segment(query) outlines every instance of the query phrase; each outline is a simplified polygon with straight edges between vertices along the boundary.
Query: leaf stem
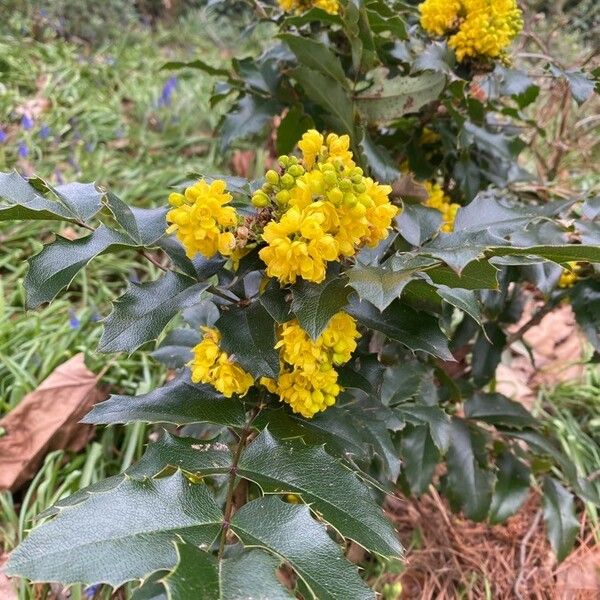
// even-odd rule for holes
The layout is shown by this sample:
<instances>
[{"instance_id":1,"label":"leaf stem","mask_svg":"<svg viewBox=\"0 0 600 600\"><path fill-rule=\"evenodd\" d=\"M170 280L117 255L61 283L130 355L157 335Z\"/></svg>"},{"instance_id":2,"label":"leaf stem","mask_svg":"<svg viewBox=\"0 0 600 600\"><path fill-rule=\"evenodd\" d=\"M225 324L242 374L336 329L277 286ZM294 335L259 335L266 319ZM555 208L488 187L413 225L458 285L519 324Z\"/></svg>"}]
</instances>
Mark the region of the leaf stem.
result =
<instances>
[{"instance_id":1,"label":"leaf stem","mask_svg":"<svg viewBox=\"0 0 600 600\"><path fill-rule=\"evenodd\" d=\"M252 409L248 420L240 434L240 438L233 455L226 495L226 500L220 541L218 555L219 559L222 558L229 529L234 505L233 501L236 484L238 465L243 451L246 445L247 439L251 431L251 425L254 419L260 410L260 406Z\"/></svg>"}]
</instances>

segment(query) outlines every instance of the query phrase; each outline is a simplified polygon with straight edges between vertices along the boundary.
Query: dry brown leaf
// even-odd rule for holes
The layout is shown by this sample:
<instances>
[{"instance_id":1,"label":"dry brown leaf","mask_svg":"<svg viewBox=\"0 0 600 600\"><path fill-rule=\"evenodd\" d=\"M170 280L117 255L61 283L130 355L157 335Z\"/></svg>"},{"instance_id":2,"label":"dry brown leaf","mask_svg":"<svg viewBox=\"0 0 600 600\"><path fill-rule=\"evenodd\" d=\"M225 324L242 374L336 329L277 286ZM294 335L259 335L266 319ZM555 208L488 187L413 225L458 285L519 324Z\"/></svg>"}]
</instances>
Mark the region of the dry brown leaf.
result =
<instances>
[{"instance_id":1,"label":"dry brown leaf","mask_svg":"<svg viewBox=\"0 0 600 600\"><path fill-rule=\"evenodd\" d=\"M582 546L570 556L566 560L557 570L556 579L557 579L556 590L560 600L572 600L576 598L600 598L600 546L594 546L590 548Z\"/></svg>"},{"instance_id":2,"label":"dry brown leaf","mask_svg":"<svg viewBox=\"0 0 600 600\"><path fill-rule=\"evenodd\" d=\"M8 554L0 554L0 598L3 600L17 600L18 596L16 591L13 585L8 577L2 573L3 566L8 559Z\"/></svg>"},{"instance_id":3,"label":"dry brown leaf","mask_svg":"<svg viewBox=\"0 0 600 600\"><path fill-rule=\"evenodd\" d=\"M413 199L421 202L427 200L428 196L428 192L423 186L415 180L412 173L404 174L392 184L393 195L406 199Z\"/></svg>"},{"instance_id":4,"label":"dry brown leaf","mask_svg":"<svg viewBox=\"0 0 600 600\"><path fill-rule=\"evenodd\" d=\"M0 490L14 490L34 475L46 454L50 451L58 449L79 450L88 442L93 432L93 428L79 423L83 415L87 413L93 404L106 396L96 386L98 377L85 366L83 354L79 353L61 365L34 391L26 395L20 404L0 421L0 428L7 433L0 439Z\"/></svg>"}]
</instances>

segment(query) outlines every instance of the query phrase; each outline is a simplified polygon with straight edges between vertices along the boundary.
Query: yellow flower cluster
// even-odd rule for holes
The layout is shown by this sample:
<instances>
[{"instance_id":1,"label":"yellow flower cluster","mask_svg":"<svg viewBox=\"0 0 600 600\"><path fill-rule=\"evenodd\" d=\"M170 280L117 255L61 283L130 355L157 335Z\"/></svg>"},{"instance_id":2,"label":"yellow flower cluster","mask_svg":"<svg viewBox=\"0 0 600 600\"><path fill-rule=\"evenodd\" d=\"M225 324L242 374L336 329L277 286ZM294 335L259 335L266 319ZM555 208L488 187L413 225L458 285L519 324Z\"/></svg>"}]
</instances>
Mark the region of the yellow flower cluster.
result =
<instances>
[{"instance_id":1,"label":"yellow flower cluster","mask_svg":"<svg viewBox=\"0 0 600 600\"><path fill-rule=\"evenodd\" d=\"M319 8L330 14L337 14L339 11L339 0L278 0L278 4L282 10L289 12L293 11L299 13L304 12L312 8Z\"/></svg>"},{"instance_id":2,"label":"yellow flower cluster","mask_svg":"<svg viewBox=\"0 0 600 600\"><path fill-rule=\"evenodd\" d=\"M479 56L494 58L502 58L505 50L523 27L522 13L515 0L427 0L419 5L421 26L430 34L437 36L449 35L448 45L455 50L458 61Z\"/></svg>"},{"instance_id":3,"label":"yellow flower cluster","mask_svg":"<svg viewBox=\"0 0 600 600\"><path fill-rule=\"evenodd\" d=\"M337 382L338 374L335 367L347 363L356 348L356 340L359 336L355 321L350 315L340 312L333 316L327 327L316 340L311 340L295 319L281 326L280 339L276 346L280 351L281 369L277 380L262 377L261 382L271 392L278 395L282 401L288 403L294 412L308 418L334 404L341 389Z\"/></svg>"},{"instance_id":4,"label":"yellow flower cluster","mask_svg":"<svg viewBox=\"0 0 600 600\"><path fill-rule=\"evenodd\" d=\"M192 382L197 383L208 383L225 396L229 398L235 394L243 396L254 383L253 377L232 361L230 357L219 348L220 334L216 328L202 327L204 336L202 341L193 348L194 357L190 364Z\"/></svg>"},{"instance_id":5,"label":"yellow flower cluster","mask_svg":"<svg viewBox=\"0 0 600 600\"><path fill-rule=\"evenodd\" d=\"M442 215L443 223L442 221L441 231L446 232L452 232L454 228L454 222L460 205L456 203L452 203L450 198L444 192L439 183L424 182L423 184L429 196L425 203L426 206L438 210Z\"/></svg>"},{"instance_id":6,"label":"yellow flower cluster","mask_svg":"<svg viewBox=\"0 0 600 600\"><path fill-rule=\"evenodd\" d=\"M167 214L167 221L172 224L167 228L167 233L176 233L178 238L184 246L187 256L192 259L198 252L209 259L218 252L225 256L233 256L236 246L234 231L239 222L239 217L234 207L228 205L232 199L232 195L226 192L226 183L221 180L216 180L209 184L202 179L195 184L185 189L184 194L174 193L169 194L169 202L173 208Z\"/></svg>"},{"instance_id":7,"label":"yellow flower cluster","mask_svg":"<svg viewBox=\"0 0 600 600\"><path fill-rule=\"evenodd\" d=\"M579 275L581 270L581 265L577 262L568 262L568 268L563 269L558 282L558 288L569 288L574 286L579 279Z\"/></svg>"},{"instance_id":8,"label":"yellow flower cluster","mask_svg":"<svg viewBox=\"0 0 600 600\"><path fill-rule=\"evenodd\" d=\"M283 284L294 283L298 277L317 283L325 279L327 262L353 256L363 246L373 247L386 237L399 208L389 202L390 186L382 185L363 175L363 170L353 162L349 136L330 134L326 137L314 130L309 130L298 144L302 154L301 162L294 156L283 156L278 160L284 171L280 174L272 170L267 172L265 185L252 197L256 207L268 207L276 218L265 226L262 236L267 245L258 254L267 266L267 275L275 277Z\"/></svg>"}]
</instances>

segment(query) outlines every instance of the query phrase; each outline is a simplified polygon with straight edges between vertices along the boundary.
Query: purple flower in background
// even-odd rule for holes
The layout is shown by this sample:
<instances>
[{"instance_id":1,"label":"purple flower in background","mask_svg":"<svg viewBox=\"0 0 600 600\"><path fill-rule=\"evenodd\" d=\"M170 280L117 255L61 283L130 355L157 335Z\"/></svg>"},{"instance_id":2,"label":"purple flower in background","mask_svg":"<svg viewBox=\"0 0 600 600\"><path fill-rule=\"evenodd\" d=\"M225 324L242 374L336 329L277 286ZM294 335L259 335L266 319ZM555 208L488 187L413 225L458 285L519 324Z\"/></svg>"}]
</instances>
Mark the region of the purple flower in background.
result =
<instances>
[{"instance_id":1,"label":"purple flower in background","mask_svg":"<svg viewBox=\"0 0 600 600\"><path fill-rule=\"evenodd\" d=\"M101 588L101 584L97 584L92 586L87 587L84 591L84 595L89 599L93 598Z\"/></svg>"},{"instance_id":2,"label":"purple flower in background","mask_svg":"<svg viewBox=\"0 0 600 600\"><path fill-rule=\"evenodd\" d=\"M77 329L80 327L81 323L79 319L77 317L73 309L69 309L69 324L72 329Z\"/></svg>"},{"instance_id":3,"label":"purple flower in background","mask_svg":"<svg viewBox=\"0 0 600 600\"><path fill-rule=\"evenodd\" d=\"M24 141L20 141L18 145L18 156L21 158L25 158L29 155L29 150L26 143Z\"/></svg>"},{"instance_id":4,"label":"purple flower in background","mask_svg":"<svg viewBox=\"0 0 600 600\"><path fill-rule=\"evenodd\" d=\"M7 133L2 129L0 127L0 144L1 144L5 143L8 137Z\"/></svg>"},{"instance_id":5,"label":"purple flower in background","mask_svg":"<svg viewBox=\"0 0 600 600\"><path fill-rule=\"evenodd\" d=\"M170 106L172 99L172 95L176 88L178 83L178 79L176 76L172 76L164 85L161 94L158 101L158 107Z\"/></svg>"},{"instance_id":6,"label":"purple flower in background","mask_svg":"<svg viewBox=\"0 0 600 600\"><path fill-rule=\"evenodd\" d=\"M68 159L68 162L77 173L81 172L80 171L80 167L74 155L70 155Z\"/></svg>"},{"instance_id":7,"label":"purple flower in background","mask_svg":"<svg viewBox=\"0 0 600 600\"><path fill-rule=\"evenodd\" d=\"M27 131L33 128L34 123L32 118L27 114L24 114L21 120L21 126L23 130Z\"/></svg>"},{"instance_id":8,"label":"purple flower in background","mask_svg":"<svg viewBox=\"0 0 600 600\"><path fill-rule=\"evenodd\" d=\"M54 169L54 175L56 182L58 185L62 185L64 182L64 178L63 180L62 174L58 167Z\"/></svg>"},{"instance_id":9,"label":"purple flower in background","mask_svg":"<svg viewBox=\"0 0 600 600\"><path fill-rule=\"evenodd\" d=\"M51 134L51 131L48 125L44 124L43 124L40 129L39 133L39 137L43 140L47 139Z\"/></svg>"},{"instance_id":10,"label":"purple flower in background","mask_svg":"<svg viewBox=\"0 0 600 600\"><path fill-rule=\"evenodd\" d=\"M86 152L90 153L94 151L95 147L95 144L92 142L87 142L84 147Z\"/></svg>"},{"instance_id":11,"label":"purple flower in background","mask_svg":"<svg viewBox=\"0 0 600 600\"><path fill-rule=\"evenodd\" d=\"M117 139L121 139L124 138L125 134L125 130L124 132L123 128L120 127L115 130L115 136Z\"/></svg>"}]
</instances>

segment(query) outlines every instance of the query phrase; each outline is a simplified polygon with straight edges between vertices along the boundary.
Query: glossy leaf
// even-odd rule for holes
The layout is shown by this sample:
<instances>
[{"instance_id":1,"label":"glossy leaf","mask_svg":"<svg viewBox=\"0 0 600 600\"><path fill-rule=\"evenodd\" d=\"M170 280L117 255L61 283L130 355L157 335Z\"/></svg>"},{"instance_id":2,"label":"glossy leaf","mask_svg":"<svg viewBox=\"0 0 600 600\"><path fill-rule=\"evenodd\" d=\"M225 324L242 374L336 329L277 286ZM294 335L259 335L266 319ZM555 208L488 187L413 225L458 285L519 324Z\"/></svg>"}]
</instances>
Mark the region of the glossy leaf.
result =
<instances>
[{"instance_id":1,"label":"glossy leaf","mask_svg":"<svg viewBox=\"0 0 600 600\"><path fill-rule=\"evenodd\" d=\"M184 374L166 384L140 396L127 396L113 395L106 401L95 405L91 412L83 418L83 422L96 424L127 423L137 421L152 423L172 423L177 425L206 422L241 427L245 424L245 412L243 404L238 399L228 399L222 396L210 385L197 385L190 382L188 374Z\"/></svg>"},{"instance_id":2,"label":"glossy leaf","mask_svg":"<svg viewBox=\"0 0 600 600\"><path fill-rule=\"evenodd\" d=\"M528 497L530 485L530 470L525 464L511 453L507 451L500 458L498 462L499 468L490 510L490 521L494 524L503 522L509 517L516 513Z\"/></svg>"},{"instance_id":3,"label":"glossy leaf","mask_svg":"<svg viewBox=\"0 0 600 600\"><path fill-rule=\"evenodd\" d=\"M209 284L200 284L184 275L168 272L156 281L142 284L131 283L128 291L114 303L112 312L104 321L104 331L98 347L101 352L133 351L146 342L157 338L174 316L183 309L199 302L201 293L207 288Z\"/></svg>"},{"instance_id":4,"label":"glossy leaf","mask_svg":"<svg viewBox=\"0 0 600 600\"><path fill-rule=\"evenodd\" d=\"M173 567L177 559L173 542L179 539L184 539L196 544L211 544L221 529L222 514L206 485L192 485L179 472L168 478L138 481L126 478L115 488L108 492L91 494L84 502L63 509L49 522L35 529L18 549L12 553L7 569L11 574L26 577L35 581L94 584L104 582L117 588L127 581L144 577L154 571Z\"/></svg>"},{"instance_id":5,"label":"glossy leaf","mask_svg":"<svg viewBox=\"0 0 600 600\"><path fill-rule=\"evenodd\" d=\"M483 421L490 424L521 428L526 427L535 427L537 422L530 412L525 409L523 405L510 399L503 395L498 393L475 393L465 404L464 408L466 417L472 419Z\"/></svg>"},{"instance_id":6,"label":"glossy leaf","mask_svg":"<svg viewBox=\"0 0 600 600\"><path fill-rule=\"evenodd\" d=\"M483 317L480 304L474 291L460 288L452 288L442 285L436 286L437 293L448 303L471 316L481 327L483 324Z\"/></svg>"},{"instance_id":7,"label":"glossy leaf","mask_svg":"<svg viewBox=\"0 0 600 600\"><path fill-rule=\"evenodd\" d=\"M314 598L320 600L375 600L375 595L362 581L355 567L345 560L340 549L327 534L325 527L311 517L308 506L304 505L287 504L274 497L265 497L252 501L242 507L232 518L231 528L245 546L259 546L286 560L299 575L312 593Z\"/></svg>"},{"instance_id":8,"label":"glossy leaf","mask_svg":"<svg viewBox=\"0 0 600 600\"><path fill-rule=\"evenodd\" d=\"M576 516L574 503L572 495L554 478L549 477L544 480L543 491L543 508L548 537L559 562L566 558L573 546L580 527L580 523Z\"/></svg>"},{"instance_id":9,"label":"glossy leaf","mask_svg":"<svg viewBox=\"0 0 600 600\"><path fill-rule=\"evenodd\" d=\"M427 426L423 425L407 425L401 436L401 456L404 464L403 473L407 480L412 494L419 495L425 493L432 480L434 472L440 457L439 453L432 439Z\"/></svg>"}]
</instances>

